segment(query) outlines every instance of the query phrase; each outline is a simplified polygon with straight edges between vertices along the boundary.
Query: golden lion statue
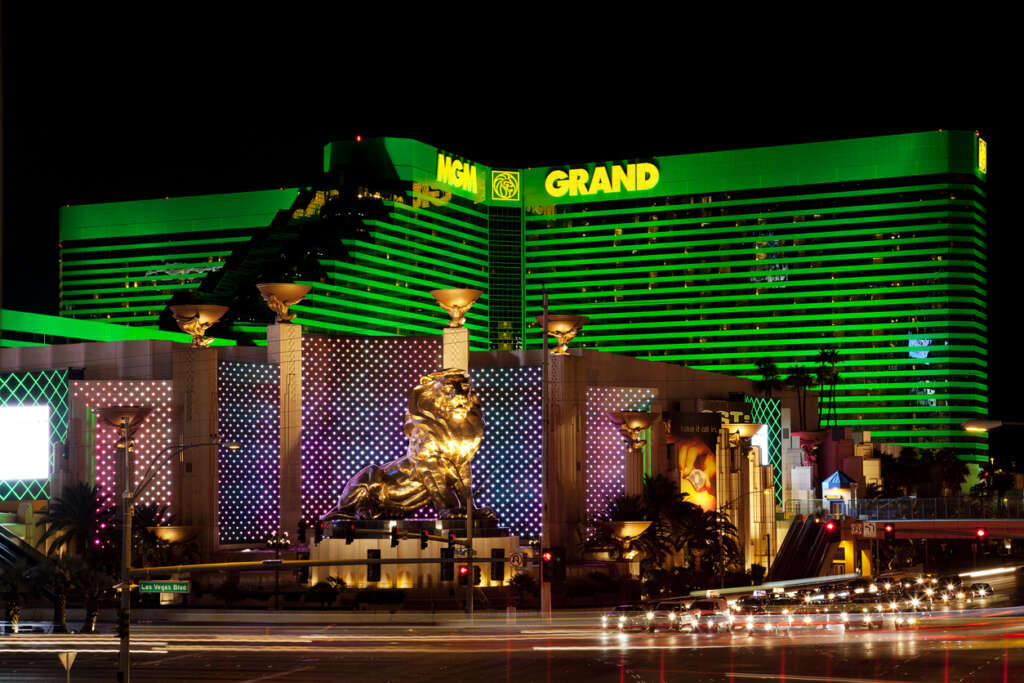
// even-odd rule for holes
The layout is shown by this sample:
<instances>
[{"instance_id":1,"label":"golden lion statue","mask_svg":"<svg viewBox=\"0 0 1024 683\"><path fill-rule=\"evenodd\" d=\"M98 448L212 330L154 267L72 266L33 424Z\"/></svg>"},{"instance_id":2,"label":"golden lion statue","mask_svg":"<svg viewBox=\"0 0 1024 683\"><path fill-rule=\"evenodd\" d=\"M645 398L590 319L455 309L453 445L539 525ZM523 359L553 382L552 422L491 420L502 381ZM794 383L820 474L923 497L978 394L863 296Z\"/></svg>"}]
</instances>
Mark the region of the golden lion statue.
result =
<instances>
[{"instance_id":1,"label":"golden lion statue","mask_svg":"<svg viewBox=\"0 0 1024 683\"><path fill-rule=\"evenodd\" d=\"M424 375L410 393L404 428L409 441L406 455L381 466L371 465L358 472L345 486L336 509L323 518L354 518L404 517L431 503L440 515L450 517L465 515L464 493L470 480L470 464L481 442L484 428L479 400L465 372L455 368ZM491 511L480 509L479 513L489 517Z\"/></svg>"}]
</instances>

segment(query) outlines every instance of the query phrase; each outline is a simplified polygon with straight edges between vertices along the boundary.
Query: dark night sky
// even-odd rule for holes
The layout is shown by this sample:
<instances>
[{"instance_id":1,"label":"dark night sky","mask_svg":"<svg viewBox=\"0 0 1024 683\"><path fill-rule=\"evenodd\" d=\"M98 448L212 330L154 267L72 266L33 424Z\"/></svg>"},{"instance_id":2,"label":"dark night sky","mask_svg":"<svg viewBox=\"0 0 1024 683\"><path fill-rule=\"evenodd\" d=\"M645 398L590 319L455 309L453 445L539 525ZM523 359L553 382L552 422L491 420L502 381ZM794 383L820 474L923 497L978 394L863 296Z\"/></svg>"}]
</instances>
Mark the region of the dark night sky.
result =
<instances>
[{"instance_id":1,"label":"dark night sky","mask_svg":"<svg viewBox=\"0 0 1024 683\"><path fill-rule=\"evenodd\" d=\"M227 15L212 17L193 6L188 14L96 14L96 9L41 8L4 2L3 6L4 196L3 306L56 314L57 207L68 204L310 184L320 169L322 145L329 140L384 135L415 137L484 163L520 166L669 154L945 128L980 129L990 148L989 305L992 415L1006 419L1024 419L1024 403L1018 398L1019 366L1014 359L1018 302L1018 225L1009 212L1019 177L1021 136L1001 81L976 60L951 56L949 42L936 36L908 60L879 53L876 43L825 41L778 53L749 41L657 40L652 59L634 40L589 42L549 28L505 39L480 29L453 36L423 22L401 31L391 21L306 13L291 20L246 21ZM1001 61L988 47L986 64Z\"/></svg>"}]
</instances>

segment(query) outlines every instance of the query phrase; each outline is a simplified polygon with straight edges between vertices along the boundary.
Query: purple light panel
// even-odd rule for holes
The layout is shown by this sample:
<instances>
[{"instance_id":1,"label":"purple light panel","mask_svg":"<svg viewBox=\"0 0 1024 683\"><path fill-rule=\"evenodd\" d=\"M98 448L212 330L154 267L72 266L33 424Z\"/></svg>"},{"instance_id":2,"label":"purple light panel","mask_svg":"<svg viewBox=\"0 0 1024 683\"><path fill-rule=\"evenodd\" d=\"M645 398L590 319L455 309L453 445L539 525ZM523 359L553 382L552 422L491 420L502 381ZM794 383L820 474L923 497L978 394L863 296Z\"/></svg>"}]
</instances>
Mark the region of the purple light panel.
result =
<instances>
[{"instance_id":1,"label":"purple light panel","mask_svg":"<svg viewBox=\"0 0 1024 683\"><path fill-rule=\"evenodd\" d=\"M221 361L218 366L219 433L224 443L238 442L243 447L233 452L224 446L220 447L218 456L219 474L218 509L220 542L226 544L263 542L280 527L279 366L275 364Z\"/></svg>"},{"instance_id":2,"label":"purple light panel","mask_svg":"<svg viewBox=\"0 0 1024 683\"><path fill-rule=\"evenodd\" d=\"M409 391L421 376L440 369L441 341L440 337L336 337L305 335L303 339L302 402L302 512L307 521L316 519L333 509L344 486L355 473L369 464L381 464L403 456L408 442L403 430Z\"/></svg>"},{"instance_id":3,"label":"purple light panel","mask_svg":"<svg viewBox=\"0 0 1024 683\"><path fill-rule=\"evenodd\" d=\"M471 368L470 376L482 403L485 428L484 439L473 462L474 500L477 507L490 507L496 514L501 525L508 527L513 534L526 538L539 538L541 523L542 427L542 368L538 366L522 367Z\"/></svg>"},{"instance_id":4,"label":"purple light panel","mask_svg":"<svg viewBox=\"0 0 1024 683\"><path fill-rule=\"evenodd\" d=\"M133 438L134 446L133 470L134 482L138 483L153 458L172 445L172 382L157 380L123 381L90 381L76 380L71 382L72 398L92 410L92 422L85 427L93 432L94 454L94 475L101 506L113 506L116 501L118 458L121 452L116 446L119 440L118 431L103 422L98 412L108 406L147 406L153 409ZM139 505L155 504L169 507L172 503L172 468L164 467L135 502Z\"/></svg>"},{"instance_id":5,"label":"purple light panel","mask_svg":"<svg viewBox=\"0 0 1024 683\"><path fill-rule=\"evenodd\" d=\"M585 500L587 516L592 519L604 518L610 502L614 497L625 493L626 459L627 445L618 427L608 416L608 412L629 411L649 411L650 402L656 395L656 389L643 387L595 387L587 387L585 398Z\"/></svg>"}]
</instances>

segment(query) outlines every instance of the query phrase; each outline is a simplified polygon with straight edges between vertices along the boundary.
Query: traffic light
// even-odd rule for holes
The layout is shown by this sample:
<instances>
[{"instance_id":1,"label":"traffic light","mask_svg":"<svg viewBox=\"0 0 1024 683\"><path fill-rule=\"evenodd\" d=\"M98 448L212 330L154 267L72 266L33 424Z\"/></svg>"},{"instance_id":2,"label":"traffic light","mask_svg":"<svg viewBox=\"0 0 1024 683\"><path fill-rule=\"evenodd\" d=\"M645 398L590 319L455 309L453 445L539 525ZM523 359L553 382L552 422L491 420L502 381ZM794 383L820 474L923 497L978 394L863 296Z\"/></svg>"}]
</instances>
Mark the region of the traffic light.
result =
<instances>
[{"instance_id":1,"label":"traffic light","mask_svg":"<svg viewBox=\"0 0 1024 683\"><path fill-rule=\"evenodd\" d=\"M482 580L481 567L475 564L473 566L473 573L474 577L473 582L474 586L480 585Z\"/></svg>"},{"instance_id":2,"label":"traffic light","mask_svg":"<svg viewBox=\"0 0 1024 683\"><path fill-rule=\"evenodd\" d=\"M541 571L543 582L550 582L553 580L554 570L553 571L554 554L550 548L544 548L541 554Z\"/></svg>"},{"instance_id":3,"label":"traffic light","mask_svg":"<svg viewBox=\"0 0 1024 683\"><path fill-rule=\"evenodd\" d=\"M119 638L125 638L129 637L130 625L129 614L118 608L118 621L116 625L116 632Z\"/></svg>"},{"instance_id":4,"label":"traffic light","mask_svg":"<svg viewBox=\"0 0 1024 683\"><path fill-rule=\"evenodd\" d=\"M422 530L420 536L420 549L427 549L429 541L429 532L426 530Z\"/></svg>"},{"instance_id":5,"label":"traffic light","mask_svg":"<svg viewBox=\"0 0 1024 683\"><path fill-rule=\"evenodd\" d=\"M976 529L976 537L979 542L985 540L987 533L985 528L980 527Z\"/></svg>"},{"instance_id":6,"label":"traffic light","mask_svg":"<svg viewBox=\"0 0 1024 683\"><path fill-rule=\"evenodd\" d=\"M314 539L316 544L319 544L323 540L324 530L324 522L319 520L315 522L314 531Z\"/></svg>"},{"instance_id":7,"label":"traffic light","mask_svg":"<svg viewBox=\"0 0 1024 683\"><path fill-rule=\"evenodd\" d=\"M450 531L448 535L448 545L451 549L455 544L457 537L455 531Z\"/></svg>"},{"instance_id":8,"label":"traffic light","mask_svg":"<svg viewBox=\"0 0 1024 683\"><path fill-rule=\"evenodd\" d=\"M442 582L454 580L454 548L441 548L441 577L440 579Z\"/></svg>"},{"instance_id":9,"label":"traffic light","mask_svg":"<svg viewBox=\"0 0 1024 683\"><path fill-rule=\"evenodd\" d=\"M826 540L831 543L836 543L841 541L841 529L839 523L834 520L827 520L824 525Z\"/></svg>"},{"instance_id":10,"label":"traffic light","mask_svg":"<svg viewBox=\"0 0 1024 683\"><path fill-rule=\"evenodd\" d=\"M351 544L354 540L356 526L355 522L350 522L346 525L345 534L345 542L347 545Z\"/></svg>"},{"instance_id":11,"label":"traffic light","mask_svg":"<svg viewBox=\"0 0 1024 683\"><path fill-rule=\"evenodd\" d=\"M893 524L885 524L884 529L884 540L889 543L895 542L895 528Z\"/></svg>"},{"instance_id":12,"label":"traffic light","mask_svg":"<svg viewBox=\"0 0 1024 683\"><path fill-rule=\"evenodd\" d=\"M298 532L297 536L299 544L305 544L307 541L307 523L304 518L300 518L298 525Z\"/></svg>"},{"instance_id":13,"label":"traffic light","mask_svg":"<svg viewBox=\"0 0 1024 683\"><path fill-rule=\"evenodd\" d=\"M391 527L390 538L390 543L391 547L397 547L399 544L399 530L396 524L396 526Z\"/></svg>"},{"instance_id":14,"label":"traffic light","mask_svg":"<svg viewBox=\"0 0 1024 683\"><path fill-rule=\"evenodd\" d=\"M552 580L560 582L566 579L566 552L564 547L553 547L551 550L552 555L551 568L553 572Z\"/></svg>"},{"instance_id":15,"label":"traffic light","mask_svg":"<svg viewBox=\"0 0 1024 683\"><path fill-rule=\"evenodd\" d=\"M468 577L469 569L467 565L459 565L459 585L464 586L468 585Z\"/></svg>"}]
</instances>

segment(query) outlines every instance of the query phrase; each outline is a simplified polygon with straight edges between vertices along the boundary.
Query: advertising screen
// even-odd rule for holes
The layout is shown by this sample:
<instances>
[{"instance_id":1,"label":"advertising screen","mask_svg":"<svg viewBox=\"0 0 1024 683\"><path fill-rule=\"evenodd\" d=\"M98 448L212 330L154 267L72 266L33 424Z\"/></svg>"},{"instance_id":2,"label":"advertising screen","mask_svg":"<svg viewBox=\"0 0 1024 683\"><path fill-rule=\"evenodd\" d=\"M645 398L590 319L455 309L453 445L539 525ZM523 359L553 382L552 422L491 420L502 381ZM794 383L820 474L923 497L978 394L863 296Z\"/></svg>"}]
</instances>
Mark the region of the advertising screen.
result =
<instances>
[{"instance_id":1,"label":"advertising screen","mask_svg":"<svg viewBox=\"0 0 1024 683\"><path fill-rule=\"evenodd\" d=\"M50 410L48 405L31 405L27 406L0 406L0 434L4 434L0 446L0 481L45 479L49 478L49 430Z\"/></svg>"}]
</instances>

